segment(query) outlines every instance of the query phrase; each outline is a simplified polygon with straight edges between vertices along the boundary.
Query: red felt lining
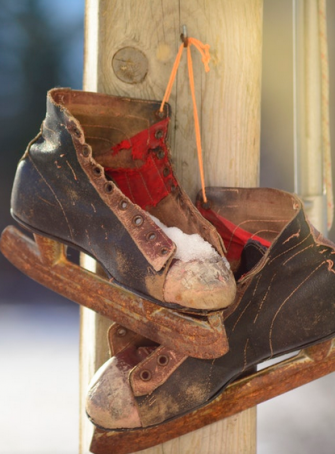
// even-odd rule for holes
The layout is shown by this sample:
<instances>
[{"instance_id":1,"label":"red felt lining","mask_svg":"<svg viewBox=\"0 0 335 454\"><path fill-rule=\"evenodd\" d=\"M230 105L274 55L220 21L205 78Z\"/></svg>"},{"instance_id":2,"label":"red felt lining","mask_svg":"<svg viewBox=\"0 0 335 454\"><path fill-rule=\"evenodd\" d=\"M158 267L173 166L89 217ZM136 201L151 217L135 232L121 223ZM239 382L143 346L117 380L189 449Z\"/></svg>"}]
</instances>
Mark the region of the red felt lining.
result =
<instances>
[{"instance_id":1,"label":"red felt lining","mask_svg":"<svg viewBox=\"0 0 335 454\"><path fill-rule=\"evenodd\" d=\"M156 206L160 201L170 193L172 189L178 186L178 183L174 176L168 157L168 150L166 144L166 138L169 119L167 118L142 131L130 139L124 140L112 148L112 157L125 150L132 149L132 159L135 161L141 160L144 164L140 167L124 168L105 168L106 174L112 178L119 188L132 202L137 204L143 209Z\"/></svg>"},{"instance_id":2,"label":"red felt lining","mask_svg":"<svg viewBox=\"0 0 335 454\"><path fill-rule=\"evenodd\" d=\"M210 209L205 209L198 203L198 208L201 214L210 222L214 225L221 237L225 245L227 252L226 256L228 261L233 262L240 259L243 249L249 239L252 239L257 241L267 248L271 245L271 242L249 232L236 225L232 222L216 213Z\"/></svg>"}]
</instances>

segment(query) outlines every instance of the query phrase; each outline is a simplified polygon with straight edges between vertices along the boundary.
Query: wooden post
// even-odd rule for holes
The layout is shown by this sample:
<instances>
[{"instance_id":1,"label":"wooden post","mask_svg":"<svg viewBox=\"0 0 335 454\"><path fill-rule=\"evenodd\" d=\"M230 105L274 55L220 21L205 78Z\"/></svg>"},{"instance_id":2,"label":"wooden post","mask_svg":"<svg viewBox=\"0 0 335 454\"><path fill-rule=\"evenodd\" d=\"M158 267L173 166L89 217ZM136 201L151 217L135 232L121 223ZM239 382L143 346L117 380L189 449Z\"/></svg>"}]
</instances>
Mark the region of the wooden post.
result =
<instances>
[{"instance_id":1,"label":"wooden post","mask_svg":"<svg viewBox=\"0 0 335 454\"><path fill-rule=\"evenodd\" d=\"M328 236L327 216L331 228L333 213L330 152L329 113L329 95L327 49L327 40L325 26L325 0L314 1L294 0L294 121L295 191L304 202L306 213L310 221L323 235ZM327 213L327 200L330 204Z\"/></svg>"},{"instance_id":2,"label":"wooden post","mask_svg":"<svg viewBox=\"0 0 335 454\"><path fill-rule=\"evenodd\" d=\"M197 0L154 0L143 2L136 0L86 0L86 37L84 89L138 98L161 100L163 95L179 44L179 36L183 23L187 26L189 35L211 45L210 73L205 74L199 55L194 52L193 60L196 92L201 126L206 185L228 186L257 186L259 170L261 58L262 36L262 0ZM196 452L200 454L253 454L256 450L256 411L252 409L159 446L141 452L147 454L161 453L186 454ZM173 113L170 131L170 143L176 172L180 182L193 199L200 187L193 121L192 103L189 88L186 59L184 54L170 101ZM81 402L84 402L87 384L96 369L108 359L106 332L111 322L87 309L81 310ZM80 454L88 453L93 428L81 408Z\"/></svg>"}]
</instances>

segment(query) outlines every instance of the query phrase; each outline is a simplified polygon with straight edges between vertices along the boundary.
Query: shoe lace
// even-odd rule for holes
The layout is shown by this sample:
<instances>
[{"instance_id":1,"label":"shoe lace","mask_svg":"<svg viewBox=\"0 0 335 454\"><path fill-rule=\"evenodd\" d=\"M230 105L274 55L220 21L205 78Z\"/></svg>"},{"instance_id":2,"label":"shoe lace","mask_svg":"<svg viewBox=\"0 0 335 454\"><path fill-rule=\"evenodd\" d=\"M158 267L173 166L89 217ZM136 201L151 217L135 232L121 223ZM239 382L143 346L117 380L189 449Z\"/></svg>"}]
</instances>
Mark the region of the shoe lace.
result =
<instances>
[{"instance_id":1,"label":"shoe lace","mask_svg":"<svg viewBox=\"0 0 335 454\"><path fill-rule=\"evenodd\" d=\"M162 112L165 104L168 100L170 96L177 72L183 51L185 47L187 51L187 56L189 80L193 105L193 109L195 133L199 168L201 183L203 202L206 203L207 199L205 189L204 173L203 164L202 153L201 138L198 114L195 95L194 77L192 60L191 49L190 50L192 44L200 52L206 73L210 70L208 64L210 59L209 46L208 44L204 44L200 41L194 38L186 38L181 36L183 42L180 46L176 57L162 102L159 111Z\"/></svg>"}]
</instances>

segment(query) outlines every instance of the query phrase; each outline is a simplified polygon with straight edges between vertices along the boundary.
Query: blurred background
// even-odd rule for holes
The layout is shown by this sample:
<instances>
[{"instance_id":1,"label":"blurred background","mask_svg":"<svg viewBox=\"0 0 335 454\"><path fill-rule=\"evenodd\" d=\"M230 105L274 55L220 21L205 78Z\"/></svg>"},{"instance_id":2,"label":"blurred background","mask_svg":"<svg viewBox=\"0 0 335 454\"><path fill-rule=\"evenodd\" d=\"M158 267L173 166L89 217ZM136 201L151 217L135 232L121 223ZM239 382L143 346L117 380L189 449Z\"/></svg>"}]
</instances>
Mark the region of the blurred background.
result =
<instances>
[{"instance_id":1,"label":"blurred background","mask_svg":"<svg viewBox=\"0 0 335 454\"><path fill-rule=\"evenodd\" d=\"M78 306L45 289L18 272L0 254L0 454L69 454L78 452L78 381L79 311ZM0 231L12 222L9 213L10 191L17 163L27 144L37 133L45 114L45 99L47 90L55 86L67 86L80 89L82 85L84 0L60 0L53 2L46 0L0 0ZM293 191L293 125L292 0L264 0L264 21L262 107L261 164L260 185ZM334 374L258 406L258 454L307 453L331 454L335 452L335 415ZM335 145L335 2L328 2L327 9L329 55L330 61L330 108L332 141ZM335 227L330 231L330 238L335 240Z\"/></svg>"}]
</instances>

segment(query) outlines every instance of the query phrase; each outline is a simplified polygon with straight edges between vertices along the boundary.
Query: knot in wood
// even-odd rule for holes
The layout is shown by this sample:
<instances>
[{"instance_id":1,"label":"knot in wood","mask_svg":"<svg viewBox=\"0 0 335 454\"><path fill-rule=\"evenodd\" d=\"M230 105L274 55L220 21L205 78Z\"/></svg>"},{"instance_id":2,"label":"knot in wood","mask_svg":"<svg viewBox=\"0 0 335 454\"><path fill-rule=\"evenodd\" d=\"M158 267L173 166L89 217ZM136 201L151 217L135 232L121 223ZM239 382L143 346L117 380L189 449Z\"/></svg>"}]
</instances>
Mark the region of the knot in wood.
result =
<instances>
[{"instance_id":1,"label":"knot in wood","mask_svg":"<svg viewBox=\"0 0 335 454\"><path fill-rule=\"evenodd\" d=\"M131 47L124 47L116 52L113 57L112 63L113 70L116 76L122 81L129 84L134 84L142 82L145 78L147 74L148 70L148 60L144 53L138 49Z\"/></svg>"}]
</instances>

